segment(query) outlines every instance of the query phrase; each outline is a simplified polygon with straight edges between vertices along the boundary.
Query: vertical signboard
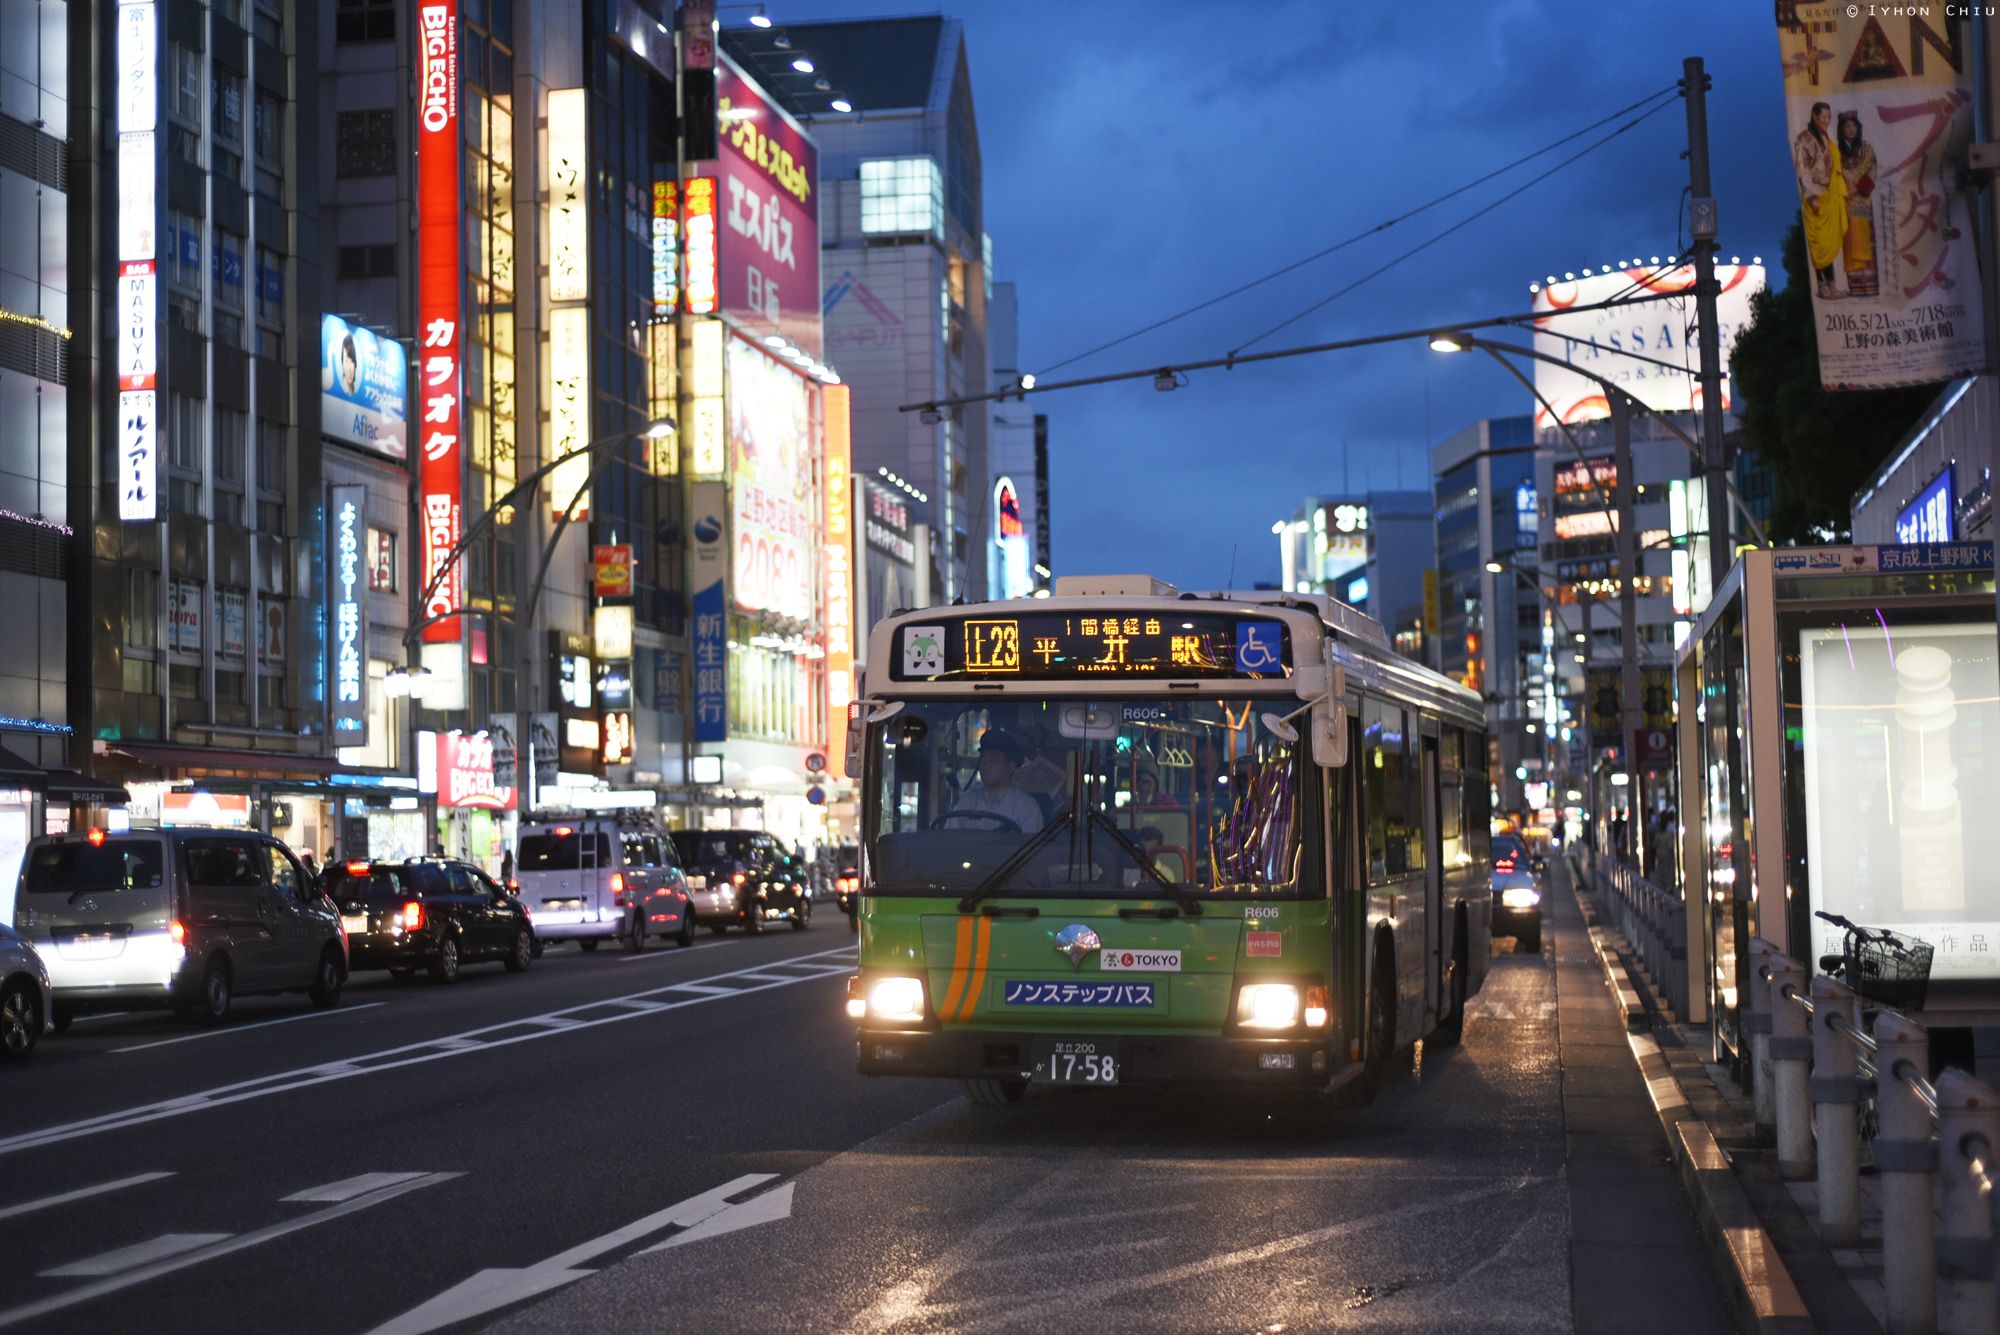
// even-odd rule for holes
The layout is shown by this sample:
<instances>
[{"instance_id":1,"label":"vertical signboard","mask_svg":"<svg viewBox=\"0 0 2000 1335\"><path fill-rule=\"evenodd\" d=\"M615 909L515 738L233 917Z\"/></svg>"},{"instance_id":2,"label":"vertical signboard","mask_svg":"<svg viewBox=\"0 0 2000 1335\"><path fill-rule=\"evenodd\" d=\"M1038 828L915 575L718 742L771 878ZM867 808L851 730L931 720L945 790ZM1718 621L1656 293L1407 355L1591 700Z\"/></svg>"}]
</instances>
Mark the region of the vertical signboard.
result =
<instances>
[{"instance_id":1,"label":"vertical signboard","mask_svg":"<svg viewBox=\"0 0 2000 1335\"><path fill-rule=\"evenodd\" d=\"M686 263L687 267L686 298L688 312L701 315L716 313L718 304L718 273L716 199L716 182L713 178L697 177L686 181L684 202Z\"/></svg>"},{"instance_id":2,"label":"vertical signboard","mask_svg":"<svg viewBox=\"0 0 2000 1335\"><path fill-rule=\"evenodd\" d=\"M566 459L548 474L551 518L559 518L568 506L571 522L586 520L590 513L589 482L592 463L586 451L590 441L589 307L577 305L554 308L549 313L549 349L550 459Z\"/></svg>"},{"instance_id":3,"label":"vertical signboard","mask_svg":"<svg viewBox=\"0 0 2000 1335\"><path fill-rule=\"evenodd\" d=\"M1788 125L1811 279L1821 376L1828 389L1862 389L1928 383L1984 370L1986 343L1972 220L1972 197L1962 172L1975 124L1972 6L1856 6L1841 0L1804 0L1778 8Z\"/></svg>"},{"instance_id":4,"label":"vertical signboard","mask_svg":"<svg viewBox=\"0 0 2000 1335\"><path fill-rule=\"evenodd\" d=\"M549 297L552 302L583 301L588 297L588 225L586 205L587 97L584 88L552 89L548 92L547 167L549 184L548 227L549 261Z\"/></svg>"},{"instance_id":5,"label":"vertical signboard","mask_svg":"<svg viewBox=\"0 0 2000 1335\"><path fill-rule=\"evenodd\" d=\"M694 542L691 579L694 626L694 738L697 742L724 741L727 737L727 619L725 591L728 545L724 519L726 511L725 487L720 482L696 482L690 489L691 530Z\"/></svg>"},{"instance_id":6,"label":"vertical signboard","mask_svg":"<svg viewBox=\"0 0 2000 1335\"><path fill-rule=\"evenodd\" d=\"M730 386L728 414L734 554L732 589L734 605L748 611L764 611L799 621L812 620L814 578L811 480L815 471L811 394L807 380L741 338L729 339L726 359Z\"/></svg>"},{"instance_id":7,"label":"vertical signboard","mask_svg":"<svg viewBox=\"0 0 2000 1335\"><path fill-rule=\"evenodd\" d=\"M692 328L690 367L687 383L689 398L684 433L689 440L688 453L692 471L698 476L721 476L727 463L723 405L723 323L717 320L697 321Z\"/></svg>"},{"instance_id":8,"label":"vertical signboard","mask_svg":"<svg viewBox=\"0 0 2000 1335\"><path fill-rule=\"evenodd\" d=\"M159 432L157 406L158 328L156 191L159 84L158 8L152 0L126 0L117 6L114 96L118 137L117 273L118 479L118 512L121 522L154 521L158 513Z\"/></svg>"},{"instance_id":9,"label":"vertical signboard","mask_svg":"<svg viewBox=\"0 0 2000 1335\"><path fill-rule=\"evenodd\" d=\"M458 92L458 0L427 0L418 6L417 172L419 261L418 292L420 383L416 395L422 456L419 473L421 568L427 588L462 535L462 475L460 378L461 260L461 163ZM434 616L463 607L462 563L454 561L422 607L423 616ZM459 617L427 625L421 634L426 643L456 643L463 637Z\"/></svg>"},{"instance_id":10,"label":"vertical signboard","mask_svg":"<svg viewBox=\"0 0 2000 1335\"><path fill-rule=\"evenodd\" d=\"M367 734L365 691L367 676L363 602L366 585L363 557L367 489L360 485L337 485L331 488L329 549L330 729L336 747L365 746Z\"/></svg>"},{"instance_id":11,"label":"vertical signboard","mask_svg":"<svg viewBox=\"0 0 2000 1335\"><path fill-rule=\"evenodd\" d=\"M833 384L823 390L824 440L824 528L822 539L825 572L824 615L829 738L828 755L839 758L845 754L846 706L853 698L854 523L852 493L849 389L845 384Z\"/></svg>"},{"instance_id":12,"label":"vertical signboard","mask_svg":"<svg viewBox=\"0 0 2000 1335\"><path fill-rule=\"evenodd\" d=\"M722 189L720 202L725 235L722 242L720 296L724 313L739 326L761 337L779 335L815 359L821 357L817 173L817 149L800 126L725 57L717 63L717 105L721 126L718 163Z\"/></svg>"}]
</instances>

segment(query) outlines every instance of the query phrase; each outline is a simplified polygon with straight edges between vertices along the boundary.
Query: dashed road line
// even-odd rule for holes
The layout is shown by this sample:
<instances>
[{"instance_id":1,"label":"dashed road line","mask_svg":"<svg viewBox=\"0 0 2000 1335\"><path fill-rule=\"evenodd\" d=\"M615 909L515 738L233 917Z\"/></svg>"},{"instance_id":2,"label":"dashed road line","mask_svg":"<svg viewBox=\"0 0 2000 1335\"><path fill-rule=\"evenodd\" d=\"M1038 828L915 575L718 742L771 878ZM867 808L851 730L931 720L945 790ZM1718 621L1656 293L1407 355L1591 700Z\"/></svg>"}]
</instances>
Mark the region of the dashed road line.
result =
<instances>
[{"instance_id":1,"label":"dashed road line","mask_svg":"<svg viewBox=\"0 0 2000 1335\"><path fill-rule=\"evenodd\" d=\"M0 1220L16 1217L44 1209L175 1176L170 1170L143 1173L6 1207L0 1207Z\"/></svg>"},{"instance_id":2,"label":"dashed road line","mask_svg":"<svg viewBox=\"0 0 2000 1335\"><path fill-rule=\"evenodd\" d=\"M99 1277L121 1274L139 1267L209 1246L232 1236L226 1233L166 1233L154 1238L40 1272L40 1277L53 1278Z\"/></svg>"},{"instance_id":3,"label":"dashed road line","mask_svg":"<svg viewBox=\"0 0 2000 1335\"><path fill-rule=\"evenodd\" d=\"M382 1006L382 1001L350 1006L312 1011L273 1019L206 1030L196 1033L111 1049L111 1053L125 1053L254 1031L283 1024L354 1013Z\"/></svg>"},{"instance_id":4,"label":"dashed road line","mask_svg":"<svg viewBox=\"0 0 2000 1335\"><path fill-rule=\"evenodd\" d=\"M424 1172L375 1172L357 1175L319 1187L307 1189L281 1198L281 1203L340 1203L382 1188L407 1182L426 1176Z\"/></svg>"}]
</instances>

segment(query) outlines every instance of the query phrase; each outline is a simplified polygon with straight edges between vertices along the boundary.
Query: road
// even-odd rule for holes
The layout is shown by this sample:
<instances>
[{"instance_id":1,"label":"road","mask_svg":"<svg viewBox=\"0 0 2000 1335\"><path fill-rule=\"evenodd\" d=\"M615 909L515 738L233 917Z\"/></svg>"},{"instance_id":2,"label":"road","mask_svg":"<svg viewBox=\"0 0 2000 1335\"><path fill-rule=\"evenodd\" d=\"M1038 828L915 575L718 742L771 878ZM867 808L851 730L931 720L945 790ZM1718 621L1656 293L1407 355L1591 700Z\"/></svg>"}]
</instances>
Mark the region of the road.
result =
<instances>
[{"instance_id":1,"label":"road","mask_svg":"<svg viewBox=\"0 0 2000 1335\"><path fill-rule=\"evenodd\" d=\"M1424 1050L1371 1108L1323 1124L1182 1091L1036 1092L1018 1108L974 1109L943 1082L862 1080L840 1004L854 944L839 916L825 913L812 929L622 954L553 949L524 976L480 965L450 988L363 974L331 1013L292 999L244 1002L231 1025L206 1031L143 1014L82 1021L0 1082L0 1230L10 1247L0 1278L0 1330L337 1332L714 1330L1341 1329L1599 1330L1607 1294L1631 1309L1621 1330L1722 1328L1723 1314L1681 1214L1630 1226L1671 1236L1580 1256L1576 1115L1561 1017L1604 1000L1601 987L1560 999L1550 957L1503 955L1475 1003L1461 1048ZM1657 1191L1659 1150L1638 1142L1613 1169ZM1557 959L1581 939L1571 907L1548 934ZM1578 1052L1608 1079L1617 1055L1601 1044Z\"/></svg>"}]
</instances>

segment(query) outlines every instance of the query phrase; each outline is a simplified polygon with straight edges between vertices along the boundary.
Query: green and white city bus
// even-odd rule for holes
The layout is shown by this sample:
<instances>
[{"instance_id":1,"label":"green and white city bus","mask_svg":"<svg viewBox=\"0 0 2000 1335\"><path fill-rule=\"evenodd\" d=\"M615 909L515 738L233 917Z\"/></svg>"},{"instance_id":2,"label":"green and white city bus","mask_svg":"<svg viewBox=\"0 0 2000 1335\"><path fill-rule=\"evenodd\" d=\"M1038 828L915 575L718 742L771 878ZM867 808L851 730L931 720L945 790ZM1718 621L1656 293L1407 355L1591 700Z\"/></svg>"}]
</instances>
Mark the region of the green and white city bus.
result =
<instances>
[{"instance_id":1,"label":"green and white city bus","mask_svg":"<svg viewBox=\"0 0 2000 1335\"><path fill-rule=\"evenodd\" d=\"M897 612L873 628L862 697L849 709L848 772L861 782L862 846L859 971L848 988L862 1074L959 1077L975 1102L1016 1102L1030 1085L1161 1083L1325 1092L1337 1103L1368 1102L1393 1055L1424 1036L1453 1043L1490 963L1489 792L1482 710L1474 693L1393 653L1380 624L1334 599L1277 593L1185 594L1146 576L1058 579L1054 598Z\"/></svg>"}]
</instances>

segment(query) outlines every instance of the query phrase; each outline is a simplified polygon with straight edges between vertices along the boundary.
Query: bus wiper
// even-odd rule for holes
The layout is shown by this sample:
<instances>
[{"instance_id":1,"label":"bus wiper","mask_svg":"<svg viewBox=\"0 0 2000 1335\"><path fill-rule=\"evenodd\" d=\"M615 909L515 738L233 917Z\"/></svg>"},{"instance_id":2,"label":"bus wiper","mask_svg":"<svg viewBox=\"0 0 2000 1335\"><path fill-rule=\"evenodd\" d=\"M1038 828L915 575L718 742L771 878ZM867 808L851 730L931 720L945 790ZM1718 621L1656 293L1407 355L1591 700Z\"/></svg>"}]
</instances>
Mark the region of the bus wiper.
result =
<instances>
[{"instance_id":1,"label":"bus wiper","mask_svg":"<svg viewBox=\"0 0 2000 1335\"><path fill-rule=\"evenodd\" d=\"M959 901L958 910L962 914L972 912L979 901L998 889L1040 849L1048 844L1058 832L1073 821L1073 811L1065 811L1033 837L1025 842L976 887Z\"/></svg>"},{"instance_id":2,"label":"bus wiper","mask_svg":"<svg viewBox=\"0 0 2000 1335\"><path fill-rule=\"evenodd\" d=\"M1203 911L1202 900L1183 886L1166 878L1132 839L1101 811L1093 807L1089 810L1090 819L1110 833L1114 840L1144 871L1151 879L1166 889L1189 917L1200 917Z\"/></svg>"}]
</instances>

